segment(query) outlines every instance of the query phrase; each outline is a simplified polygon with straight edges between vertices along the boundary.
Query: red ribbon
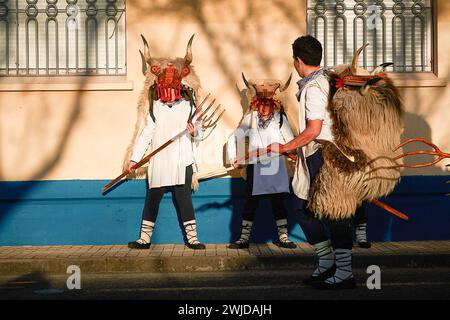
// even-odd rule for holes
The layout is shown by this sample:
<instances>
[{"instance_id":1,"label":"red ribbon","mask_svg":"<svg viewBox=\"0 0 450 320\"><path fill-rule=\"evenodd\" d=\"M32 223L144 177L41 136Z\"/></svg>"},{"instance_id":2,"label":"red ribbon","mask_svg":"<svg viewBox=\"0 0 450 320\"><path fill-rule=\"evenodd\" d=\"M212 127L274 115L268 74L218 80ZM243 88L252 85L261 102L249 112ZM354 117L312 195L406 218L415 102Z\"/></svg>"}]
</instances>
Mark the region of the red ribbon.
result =
<instances>
[{"instance_id":1,"label":"red ribbon","mask_svg":"<svg viewBox=\"0 0 450 320\"><path fill-rule=\"evenodd\" d=\"M344 82L342 78L335 78L335 87L336 89L340 89L344 87Z\"/></svg>"}]
</instances>

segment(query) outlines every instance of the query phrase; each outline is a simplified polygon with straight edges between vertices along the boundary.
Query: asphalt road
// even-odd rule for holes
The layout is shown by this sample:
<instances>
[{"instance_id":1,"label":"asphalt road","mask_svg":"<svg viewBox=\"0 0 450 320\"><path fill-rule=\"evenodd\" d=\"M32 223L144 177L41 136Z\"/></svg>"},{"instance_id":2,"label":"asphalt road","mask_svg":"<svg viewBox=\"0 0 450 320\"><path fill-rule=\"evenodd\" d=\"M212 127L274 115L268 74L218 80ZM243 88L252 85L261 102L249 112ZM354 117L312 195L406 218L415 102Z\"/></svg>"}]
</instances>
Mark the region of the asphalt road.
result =
<instances>
[{"instance_id":1,"label":"asphalt road","mask_svg":"<svg viewBox=\"0 0 450 320\"><path fill-rule=\"evenodd\" d=\"M435 268L417 269L410 268L406 269L387 269L381 270L381 289L369 290L365 282L369 276L365 270L355 270L355 275L358 285L355 290L327 291L319 291L306 286L302 285L301 280L309 275L310 270L292 271L269 271L177 273L139 274L133 273L81 274L81 289L68 290L66 282L70 275L49 275L37 273L19 277L9 276L0 276L0 300L18 299L45 300L51 299L75 300L108 299L185 300L314 300L320 299L341 300L349 299L368 300L381 299L385 300L396 299L450 299L450 269Z\"/></svg>"}]
</instances>

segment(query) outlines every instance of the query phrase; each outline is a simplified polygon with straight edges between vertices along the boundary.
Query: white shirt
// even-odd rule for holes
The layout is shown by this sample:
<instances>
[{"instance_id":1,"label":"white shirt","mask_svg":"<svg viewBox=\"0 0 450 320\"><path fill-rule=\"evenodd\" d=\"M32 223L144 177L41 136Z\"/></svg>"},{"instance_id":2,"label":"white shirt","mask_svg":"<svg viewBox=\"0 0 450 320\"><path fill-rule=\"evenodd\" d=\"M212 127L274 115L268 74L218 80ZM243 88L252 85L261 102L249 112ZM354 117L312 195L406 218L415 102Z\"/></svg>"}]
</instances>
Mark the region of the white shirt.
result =
<instances>
[{"instance_id":1,"label":"white shirt","mask_svg":"<svg viewBox=\"0 0 450 320\"><path fill-rule=\"evenodd\" d=\"M273 117L266 128L262 128L258 126L258 116L256 111L253 111L244 117L239 128L235 132L229 139L227 145L228 158L230 162L235 156L239 159L243 158L245 154L245 138L248 134L249 142L249 151L264 148L273 143L277 142L283 144L294 138L287 118L283 115L283 122L280 129L280 118L281 116L279 112L274 112ZM276 154L271 157L263 155L258 158L254 157L250 158L250 163L254 163L254 171L253 178L252 195L256 195L280 193L285 193L289 192L289 179L284 156L280 156ZM236 152L236 138L237 140L238 152Z\"/></svg>"},{"instance_id":2,"label":"white shirt","mask_svg":"<svg viewBox=\"0 0 450 320\"><path fill-rule=\"evenodd\" d=\"M315 139L322 140L334 141L334 137L331 129L332 123L330 115L327 109L328 103L328 96L329 88L321 88L317 86L313 85L305 89L305 112L306 120L322 120L322 127L319 136Z\"/></svg>"},{"instance_id":3,"label":"white shirt","mask_svg":"<svg viewBox=\"0 0 450 320\"><path fill-rule=\"evenodd\" d=\"M188 119L191 109L189 101L183 100L178 101L171 107L158 100L153 102L153 113L155 117L155 123L148 113L147 118L147 124L143 129L133 149L131 160L137 162L141 160L148 149L151 152L181 132L186 129ZM193 172L196 172L194 152L193 139L187 131L186 134L177 139L150 159L148 169L149 188L152 188L185 184L185 171L187 166L194 164ZM197 123L197 129L195 137L197 141L201 138L203 132Z\"/></svg>"},{"instance_id":4,"label":"white shirt","mask_svg":"<svg viewBox=\"0 0 450 320\"><path fill-rule=\"evenodd\" d=\"M228 140L227 145L227 152L229 163L234 158L240 158L244 156L246 151L245 148L244 139L247 135L249 139L248 150L252 151L266 147L271 144L276 142L282 144L291 141L294 137L286 116L283 116L283 125L279 128L280 118L280 112L274 112L274 118L269 124L267 128L259 128L257 111L252 111L246 115L241 122L241 124L238 128ZM256 159L252 158L251 157L250 162L256 162ZM260 157L258 161L264 161L264 157ZM237 141L237 149L236 149L236 139Z\"/></svg>"},{"instance_id":5,"label":"white shirt","mask_svg":"<svg viewBox=\"0 0 450 320\"><path fill-rule=\"evenodd\" d=\"M331 129L332 122L327 107L328 103L329 83L328 79L324 74L309 81L302 90L299 96L299 131L302 132L306 129L306 120L323 119L321 132L316 139L335 141ZM297 149L298 159L292 183L293 191L297 197L307 200L309 196L310 182L310 177L306 163L306 158L318 150L317 142L313 141L307 145Z\"/></svg>"}]
</instances>

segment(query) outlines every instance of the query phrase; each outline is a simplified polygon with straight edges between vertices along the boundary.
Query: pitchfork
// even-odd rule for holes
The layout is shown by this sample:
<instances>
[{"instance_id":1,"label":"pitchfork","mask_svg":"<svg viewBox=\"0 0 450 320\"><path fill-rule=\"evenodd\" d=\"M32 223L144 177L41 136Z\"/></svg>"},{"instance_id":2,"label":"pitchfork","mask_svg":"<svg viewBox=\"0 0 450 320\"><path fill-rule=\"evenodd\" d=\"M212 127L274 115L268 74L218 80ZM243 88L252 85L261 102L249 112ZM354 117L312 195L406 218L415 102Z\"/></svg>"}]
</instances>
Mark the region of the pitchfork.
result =
<instances>
[{"instance_id":1,"label":"pitchfork","mask_svg":"<svg viewBox=\"0 0 450 320\"><path fill-rule=\"evenodd\" d=\"M435 160L424 163L414 164L399 164L391 168L398 168L402 167L407 168L419 168L424 167L431 166L437 163L446 158L450 158L450 153L441 152L440 148L431 142L422 138L412 138L406 141L405 141L396 147L395 151L410 143L415 142L421 142L431 147L435 150L424 150L412 151L404 153L394 158L394 160L413 155L417 155L422 154L436 156L438 157ZM404 214L375 199L370 199L371 202L375 204L389 212L399 217L404 220L408 220L408 217Z\"/></svg>"},{"instance_id":2,"label":"pitchfork","mask_svg":"<svg viewBox=\"0 0 450 320\"><path fill-rule=\"evenodd\" d=\"M217 117L216 114L220 109L220 104L215 108L211 115L206 115L215 103L216 99L212 100L207 108L205 110L201 109L211 94L208 94L203 100L200 104L190 116L188 119L187 123L192 123L194 117L198 114L196 122L201 122L201 127L205 130L209 129L213 130L217 124L219 120L225 111L224 108ZM154 156L173 142L187 133L188 133L188 129L185 129L156 149L149 154L140 161L131 167L130 171L127 170L113 180L102 188L103 192L107 190L129 174L133 170L137 169L145 164Z\"/></svg>"},{"instance_id":3,"label":"pitchfork","mask_svg":"<svg viewBox=\"0 0 450 320\"><path fill-rule=\"evenodd\" d=\"M417 168L431 166L437 163L446 158L450 158L450 153L445 153L440 150L440 148L431 142L426 140L422 138L412 138L400 144L395 150L397 150L407 144L414 142L421 142L431 147L435 150L426 150L412 151L404 153L396 157L395 160L408 156L422 154L437 156L435 160L429 162L418 164L400 164L395 167Z\"/></svg>"}]
</instances>

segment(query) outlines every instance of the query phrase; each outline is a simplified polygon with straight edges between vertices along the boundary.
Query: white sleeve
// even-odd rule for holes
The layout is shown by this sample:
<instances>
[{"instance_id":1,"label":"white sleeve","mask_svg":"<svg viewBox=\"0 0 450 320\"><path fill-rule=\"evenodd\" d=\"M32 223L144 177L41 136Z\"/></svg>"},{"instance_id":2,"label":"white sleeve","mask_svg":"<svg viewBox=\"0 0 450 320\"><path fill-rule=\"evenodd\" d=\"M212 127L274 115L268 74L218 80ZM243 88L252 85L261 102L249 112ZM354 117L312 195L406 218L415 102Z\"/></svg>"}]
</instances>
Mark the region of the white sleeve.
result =
<instances>
[{"instance_id":1,"label":"white sleeve","mask_svg":"<svg viewBox=\"0 0 450 320\"><path fill-rule=\"evenodd\" d=\"M130 160L135 162L139 162L143 157L153 137L155 125L155 124L148 113L147 118L147 124L143 129L138 139L137 140L135 145L133 149L132 155Z\"/></svg>"},{"instance_id":2,"label":"white sleeve","mask_svg":"<svg viewBox=\"0 0 450 320\"><path fill-rule=\"evenodd\" d=\"M232 159L237 157L237 150L236 143L243 143L242 140L244 139L248 132L250 125L251 118L251 114L247 114L242 120L240 125L236 130L229 138L227 142L227 159L230 164Z\"/></svg>"},{"instance_id":3,"label":"white sleeve","mask_svg":"<svg viewBox=\"0 0 450 320\"><path fill-rule=\"evenodd\" d=\"M318 87L313 86L306 89L305 98L306 98L305 105L305 114L307 120L324 120L326 117L328 98L326 94Z\"/></svg>"},{"instance_id":4,"label":"white sleeve","mask_svg":"<svg viewBox=\"0 0 450 320\"><path fill-rule=\"evenodd\" d=\"M197 147L203 138L204 134L204 129L202 126L202 121L198 120L196 115L194 117L192 120L192 121L195 125L196 128L195 131L193 138L188 131L187 133L188 137L194 141Z\"/></svg>"},{"instance_id":5,"label":"white sleeve","mask_svg":"<svg viewBox=\"0 0 450 320\"><path fill-rule=\"evenodd\" d=\"M282 115L283 119L283 124L281 128L280 129L282 136L283 140L284 138L284 143L286 143L294 139L294 135L290 126L286 115Z\"/></svg>"}]
</instances>

